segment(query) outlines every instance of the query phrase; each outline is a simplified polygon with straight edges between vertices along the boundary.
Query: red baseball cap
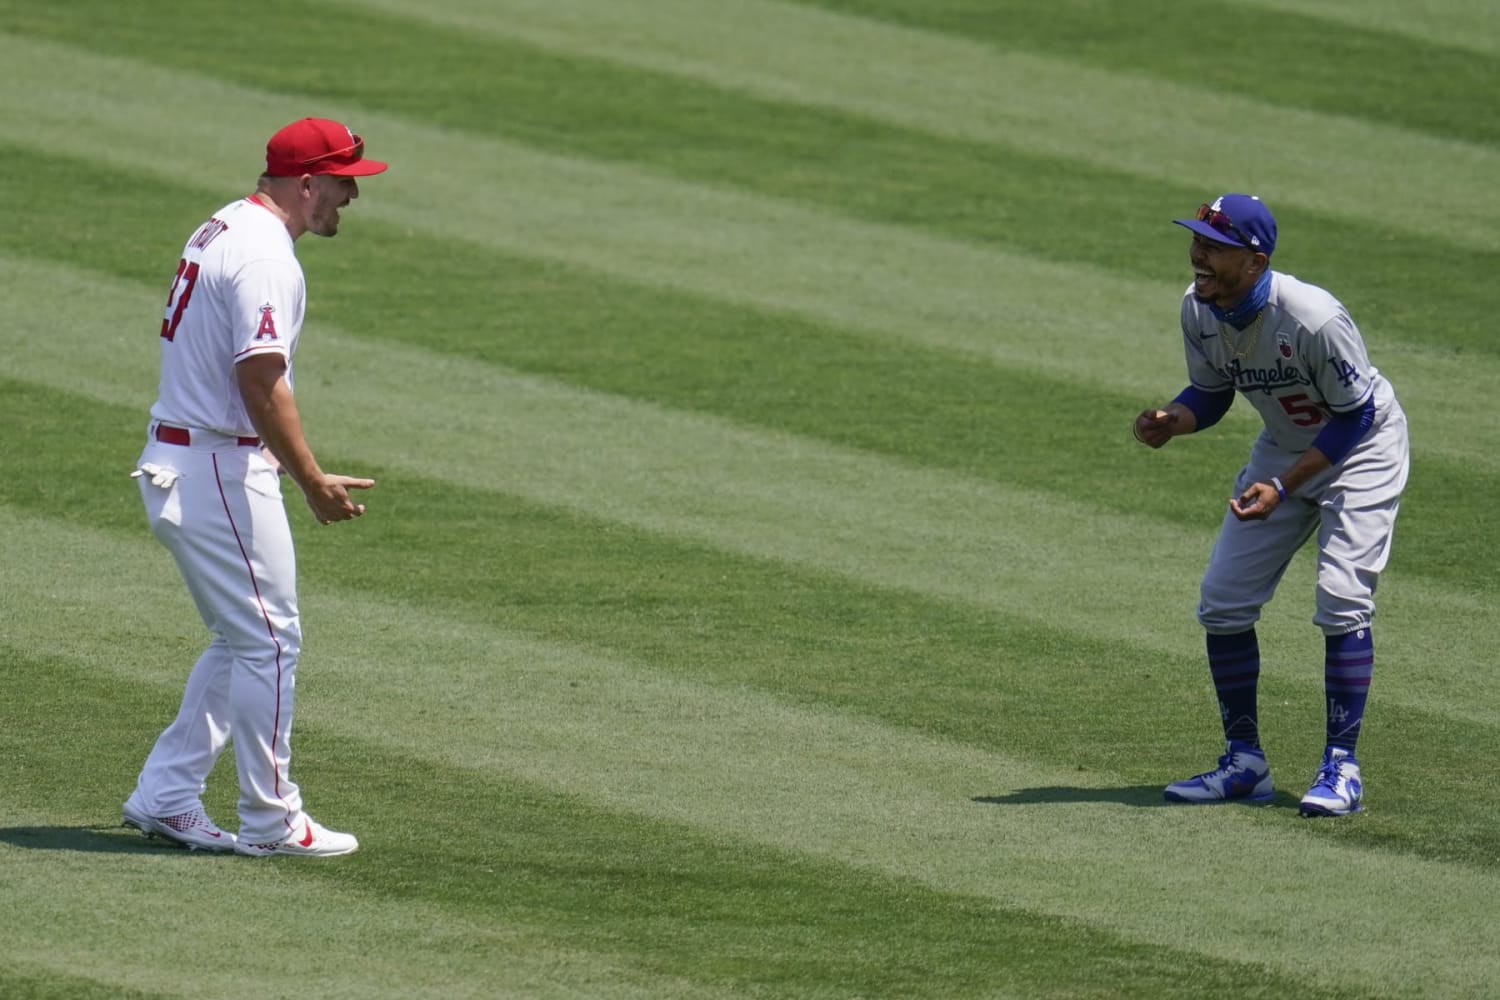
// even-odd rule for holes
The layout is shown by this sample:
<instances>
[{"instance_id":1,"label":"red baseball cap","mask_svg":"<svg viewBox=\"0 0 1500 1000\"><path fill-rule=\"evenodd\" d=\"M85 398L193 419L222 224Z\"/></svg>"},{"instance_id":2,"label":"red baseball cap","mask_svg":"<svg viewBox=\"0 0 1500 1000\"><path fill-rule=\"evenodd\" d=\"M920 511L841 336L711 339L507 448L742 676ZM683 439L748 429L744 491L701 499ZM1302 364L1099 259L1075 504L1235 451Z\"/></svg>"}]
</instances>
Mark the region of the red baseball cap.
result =
<instances>
[{"instance_id":1,"label":"red baseball cap","mask_svg":"<svg viewBox=\"0 0 1500 1000\"><path fill-rule=\"evenodd\" d=\"M332 120L309 117L290 123L275 133L266 144L266 173L271 176L284 177L324 174L352 177L368 176L384 172L388 166L385 162L364 159L364 140L346 126Z\"/></svg>"}]
</instances>

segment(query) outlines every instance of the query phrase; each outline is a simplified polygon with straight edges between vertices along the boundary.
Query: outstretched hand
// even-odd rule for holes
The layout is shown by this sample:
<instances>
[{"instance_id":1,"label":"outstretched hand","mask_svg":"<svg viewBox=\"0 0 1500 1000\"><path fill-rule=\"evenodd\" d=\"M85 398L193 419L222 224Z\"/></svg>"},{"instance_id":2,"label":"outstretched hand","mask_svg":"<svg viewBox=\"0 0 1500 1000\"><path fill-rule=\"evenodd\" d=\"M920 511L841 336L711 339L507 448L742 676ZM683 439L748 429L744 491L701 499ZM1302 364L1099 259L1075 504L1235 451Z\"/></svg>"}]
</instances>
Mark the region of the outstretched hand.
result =
<instances>
[{"instance_id":1,"label":"outstretched hand","mask_svg":"<svg viewBox=\"0 0 1500 1000\"><path fill-rule=\"evenodd\" d=\"M325 474L320 480L304 491L306 501L320 524L326 525L360 516L365 512L365 505L354 503L349 495L349 489L369 489L375 485L374 479Z\"/></svg>"}]
</instances>

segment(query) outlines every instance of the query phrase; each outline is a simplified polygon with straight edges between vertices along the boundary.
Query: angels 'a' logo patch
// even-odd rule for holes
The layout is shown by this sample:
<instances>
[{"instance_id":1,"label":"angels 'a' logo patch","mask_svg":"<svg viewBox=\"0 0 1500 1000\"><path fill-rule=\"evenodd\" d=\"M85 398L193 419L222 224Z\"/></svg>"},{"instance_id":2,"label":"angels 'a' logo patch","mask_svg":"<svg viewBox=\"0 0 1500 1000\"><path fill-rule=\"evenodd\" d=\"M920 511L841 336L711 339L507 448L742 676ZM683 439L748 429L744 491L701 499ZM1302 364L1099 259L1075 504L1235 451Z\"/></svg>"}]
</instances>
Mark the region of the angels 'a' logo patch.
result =
<instances>
[{"instance_id":1,"label":"angels 'a' logo patch","mask_svg":"<svg viewBox=\"0 0 1500 1000\"><path fill-rule=\"evenodd\" d=\"M272 340L279 339L273 316L275 309L271 304L267 303L259 308L261 319L255 336L255 340Z\"/></svg>"},{"instance_id":2,"label":"angels 'a' logo patch","mask_svg":"<svg viewBox=\"0 0 1500 1000\"><path fill-rule=\"evenodd\" d=\"M1278 349L1281 356L1286 359L1293 358L1293 350L1289 334L1283 333L1278 333L1277 338Z\"/></svg>"}]
</instances>

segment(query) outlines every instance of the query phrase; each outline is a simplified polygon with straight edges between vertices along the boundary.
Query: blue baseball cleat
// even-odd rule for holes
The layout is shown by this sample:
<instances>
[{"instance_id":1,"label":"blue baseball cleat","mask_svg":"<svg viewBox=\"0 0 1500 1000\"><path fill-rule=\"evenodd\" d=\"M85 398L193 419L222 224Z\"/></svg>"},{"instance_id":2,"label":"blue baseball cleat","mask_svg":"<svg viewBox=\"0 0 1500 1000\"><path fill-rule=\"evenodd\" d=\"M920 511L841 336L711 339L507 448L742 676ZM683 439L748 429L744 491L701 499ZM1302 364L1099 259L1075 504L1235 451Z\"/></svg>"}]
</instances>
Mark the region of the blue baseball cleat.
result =
<instances>
[{"instance_id":1,"label":"blue baseball cleat","mask_svg":"<svg viewBox=\"0 0 1500 1000\"><path fill-rule=\"evenodd\" d=\"M1217 769L1165 786L1164 795L1168 801L1197 804L1209 804L1235 801L1252 802L1269 802L1273 795L1273 785L1268 763L1262 750L1242 741L1229 741L1226 754L1220 757Z\"/></svg>"},{"instance_id":2,"label":"blue baseball cleat","mask_svg":"<svg viewBox=\"0 0 1500 1000\"><path fill-rule=\"evenodd\" d=\"M1326 749L1322 764L1312 785L1300 803L1300 814L1305 817L1345 815L1362 810L1362 781L1358 761L1351 752L1343 748L1330 746Z\"/></svg>"}]
</instances>

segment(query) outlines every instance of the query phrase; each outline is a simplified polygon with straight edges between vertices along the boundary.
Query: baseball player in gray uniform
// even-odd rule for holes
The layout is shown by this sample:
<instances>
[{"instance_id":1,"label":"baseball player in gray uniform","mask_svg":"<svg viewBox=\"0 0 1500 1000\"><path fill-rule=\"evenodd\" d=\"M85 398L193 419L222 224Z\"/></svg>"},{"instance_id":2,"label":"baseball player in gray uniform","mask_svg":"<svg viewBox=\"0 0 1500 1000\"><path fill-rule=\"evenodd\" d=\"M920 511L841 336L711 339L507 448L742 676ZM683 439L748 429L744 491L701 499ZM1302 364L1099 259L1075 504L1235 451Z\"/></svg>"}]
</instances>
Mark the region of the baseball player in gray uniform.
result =
<instances>
[{"instance_id":1,"label":"baseball player in gray uniform","mask_svg":"<svg viewBox=\"0 0 1500 1000\"><path fill-rule=\"evenodd\" d=\"M293 242L305 233L335 236L341 209L358 196L357 178L383 172L387 164L364 158L364 140L337 122L309 117L285 126L268 141L266 167L254 193L223 206L190 236L176 265L160 329L161 375L144 448L135 470L151 530L173 557L212 639L191 671L178 715L155 743L123 808L123 823L189 848L251 855L335 856L356 850L356 837L324 828L307 814L289 772L294 680L301 644L294 550L278 470L295 482L318 521L326 525L364 514L348 491L374 486L373 480L324 473L306 442L292 390L292 363L304 315L305 285ZM238 837L222 830L206 815L200 798L213 765L232 738L240 788Z\"/></svg>"},{"instance_id":2,"label":"baseball player in gray uniform","mask_svg":"<svg viewBox=\"0 0 1500 1000\"><path fill-rule=\"evenodd\" d=\"M1394 525L1409 466L1406 419L1390 384L1371 364L1361 335L1342 303L1322 289L1270 268L1278 230L1270 209L1255 196L1228 193L1178 223L1193 232L1190 255L1195 280L1182 299L1181 320L1189 384L1169 405L1139 413L1134 425L1135 438L1152 448L1214 425L1241 393L1265 423L1236 482L1201 585L1198 619L1206 631L1207 656L1228 747L1215 769L1166 786L1165 798L1177 802L1269 801L1274 793L1271 772L1259 738L1256 696L1261 657L1254 627L1295 552L1312 536L1318 543L1315 623L1325 635L1326 744L1322 762L1299 807L1303 816L1338 816L1361 810L1364 785L1355 753L1373 668L1374 592L1389 555Z\"/></svg>"}]
</instances>

